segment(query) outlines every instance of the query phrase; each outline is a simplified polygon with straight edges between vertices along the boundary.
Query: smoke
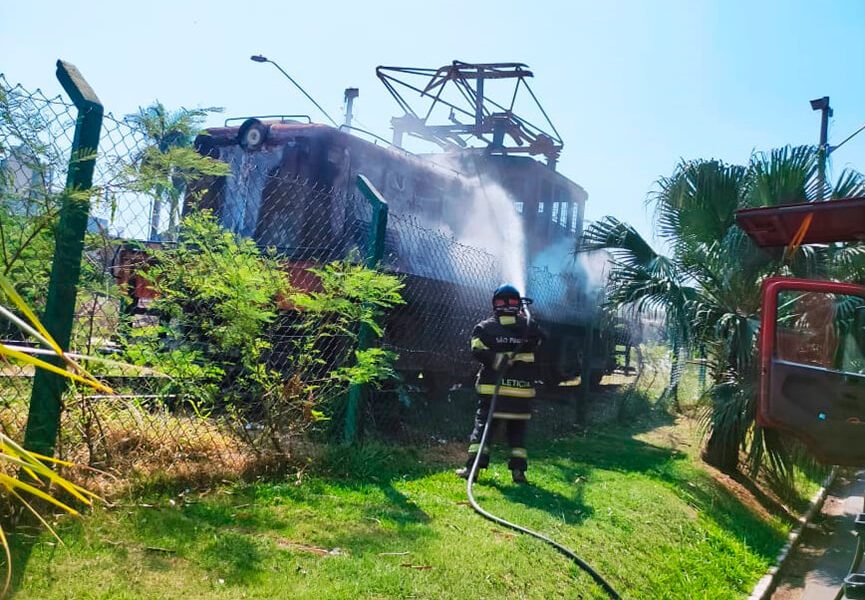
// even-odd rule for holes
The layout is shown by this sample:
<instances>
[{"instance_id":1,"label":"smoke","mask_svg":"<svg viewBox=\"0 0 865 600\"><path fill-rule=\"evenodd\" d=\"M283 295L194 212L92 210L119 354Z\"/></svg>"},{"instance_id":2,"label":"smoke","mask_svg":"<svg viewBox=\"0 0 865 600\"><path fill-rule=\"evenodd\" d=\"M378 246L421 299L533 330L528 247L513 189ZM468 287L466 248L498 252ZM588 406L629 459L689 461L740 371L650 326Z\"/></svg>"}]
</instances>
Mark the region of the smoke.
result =
<instances>
[{"instance_id":1,"label":"smoke","mask_svg":"<svg viewBox=\"0 0 865 600\"><path fill-rule=\"evenodd\" d=\"M515 207L514 198L501 186L488 176L481 173L473 159L461 159L448 155L434 155L435 161L463 174L460 181L463 185L458 203L459 216L449 221L458 225L442 227L458 241L468 246L480 248L494 255L500 264L502 281L515 285L522 293L526 293L526 273L527 267L525 234L522 220Z\"/></svg>"},{"instance_id":2,"label":"smoke","mask_svg":"<svg viewBox=\"0 0 865 600\"><path fill-rule=\"evenodd\" d=\"M531 260L531 267L547 270L552 273L574 273L578 266L573 253L575 241L571 238L563 238L553 244L548 245L534 255Z\"/></svg>"},{"instance_id":3,"label":"smoke","mask_svg":"<svg viewBox=\"0 0 865 600\"><path fill-rule=\"evenodd\" d=\"M466 222L474 225L463 229L457 236L458 240L467 245L484 248L496 256L501 266L501 274L505 281L514 285L524 294L526 290L526 267L525 236L522 220L517 213L512 198L502 187L495 183L476 177L469 179L469 187L467 195L470 199L466 212Z\"/></svg>"},{"instance_id":4,"label":"smoke","mask_svg":"<svg viewBox=\"0 0 865 600\"><path fill-rule=\"evenodd\" d=\"M584 292L590 296L595 296L604 287L609 269L609 256L607 252L603 251L582 252L574 255L575 243L574 238L564 238L555 243L548 246L533 256L531 260L531 267L544 270L554 274L574 275L581 283Z\"/></svg>"},{"instance_id":5,"label":"smoke","mask_svg":"<svg viewBox=\"0 0 865 600\"><path fill-rule=\"evenodd\" d=\"M606 283L607 276L609 272L610 256L606 251L600 250L599 251L583 252L577 255L577 263L580 268L585 279L586 290L589 292L595 292L602 289Z\"/></svg>"}]
</instances>

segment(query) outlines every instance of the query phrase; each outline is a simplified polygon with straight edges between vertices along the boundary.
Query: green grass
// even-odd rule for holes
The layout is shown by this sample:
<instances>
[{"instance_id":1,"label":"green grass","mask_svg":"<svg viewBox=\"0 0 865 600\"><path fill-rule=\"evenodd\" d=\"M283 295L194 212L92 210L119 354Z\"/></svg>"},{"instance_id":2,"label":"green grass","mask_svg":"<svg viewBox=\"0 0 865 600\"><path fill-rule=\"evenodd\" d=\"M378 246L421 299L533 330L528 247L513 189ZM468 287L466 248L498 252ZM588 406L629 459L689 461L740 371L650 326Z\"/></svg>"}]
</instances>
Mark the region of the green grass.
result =
<instances>
[{"instance_id":1,"label":"green grass","mask_svg":"<svg viewBox=\"0 0 865 600\"><path fill-rule=\"evenodd\" d=\"M59 529L66 546L57 547L43 534L32 547L15 598L184 598L602 598L602 591L564 558L540 542L511 533L480 518L465 503L464 483L451 473L452 462L423 454L370 444L361 450L334 450L300 481L227 484L202 494L151 488L110 508L101 508L83 521L60 519ZM605 433L529 442L531 487L515 487L500 460L475 487L479 502L494 513L546 533L577 551L627 598L743 598L774 559L789 526L780 520L763 520L743 505L687 455L633 438L634 431L610 430ZM29 549L16 540L17 566L22 567ZM317 548L331 552L323 556L310 551Z\"/></svg>"}]
</instances>

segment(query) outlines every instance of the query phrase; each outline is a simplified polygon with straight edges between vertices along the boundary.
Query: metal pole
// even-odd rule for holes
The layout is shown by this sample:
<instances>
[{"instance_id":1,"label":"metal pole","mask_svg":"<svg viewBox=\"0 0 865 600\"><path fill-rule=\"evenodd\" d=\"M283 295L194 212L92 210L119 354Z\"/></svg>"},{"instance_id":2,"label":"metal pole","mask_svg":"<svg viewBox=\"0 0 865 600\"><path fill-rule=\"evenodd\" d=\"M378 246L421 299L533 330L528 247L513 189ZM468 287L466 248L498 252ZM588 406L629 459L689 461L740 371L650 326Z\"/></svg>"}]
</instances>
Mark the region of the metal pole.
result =
<instances>
[{"instance_id":1,"label":"metal pole","mask_svg":"<svg viewBox=\"0 0 865 600\"><path fill-rule=\"evenodd\" d=\"M345 110L345 124L348 128L352 126L353 114L353 102L359 96L359 92L358 88L346 88L344 92Z\"/></svg>"},{"instance_id":2,"label":"metal pole","mask_svg":"<svg viewBox=\"0 0 865 600\"><path fill-rule=\"evenodd\" d=\"M480 68L478 70L476 93L475 120L475 126L479 132L483 123L484 89L484 69Z\"/></svg>"},{"instance_id":3,"label":"metal pole","mask_svg":"<svg viewBox=\"0 0 865 600\"><path fill-rule=\"evenodd\" d=\"M43 319L45 327L64 351L68 350L74 319L76 297L89 212L89 191L91 187L103 116L103 107L95 93L74 65L58 60L56 76L78 110L64 198L55 235L56 244ZM61 401L67 379L61 376L37 369L34 379L24 443L26 448L48 456L52 456L60 421ZM59 357L47 359L62 367Z\"/></svg>"},{"instance_id":4,"label":"metal pole","mask_svg":"<svg viewBox=\"0 0 865 600\"><path fill-rule=\"evenodd\" d=\"M825 198L826 176L826 164L829 152L828 143L828 120L833 114L830 104L830 99L827 95L823 97L809 102L813 110L821 110L821 123L820 138L818 150L819 190L818 201L823 201Z\"/></svg>"},{"instance_id":5,"label":"metal pole","mask_svg":"<svg viewBox=\"0 0 865 600\"><path fill-rule=\"evenodd\" d=\"M824 200L826 181L827 144L828 130L828 118L830 110L824 108L821 115L821 122L819 160L820 195L819 200Z\"/></svg>"},{"instance_id":6,"label":"metal pole","mask_svg":"<svg viewBox=\"0 0 865 600\"><path fill-rule=\"evenodd\" d=\"M372 269L377 268L384 254L384 246L389 207L386 201L372 183L363 175L359 174L357 178L357 186L372 207L372 215L367 255L365 261L366 267ZM363 402L365 394L365 386L358 384L352 384L349 388L345 417L344 440L345 444L354 444L362 433L362 424L360 418L362 414ZM370 348L374 339L374 334L367 325L361 324L358 335L357 350L361 351Z\"/></svg>"}]
</instances>

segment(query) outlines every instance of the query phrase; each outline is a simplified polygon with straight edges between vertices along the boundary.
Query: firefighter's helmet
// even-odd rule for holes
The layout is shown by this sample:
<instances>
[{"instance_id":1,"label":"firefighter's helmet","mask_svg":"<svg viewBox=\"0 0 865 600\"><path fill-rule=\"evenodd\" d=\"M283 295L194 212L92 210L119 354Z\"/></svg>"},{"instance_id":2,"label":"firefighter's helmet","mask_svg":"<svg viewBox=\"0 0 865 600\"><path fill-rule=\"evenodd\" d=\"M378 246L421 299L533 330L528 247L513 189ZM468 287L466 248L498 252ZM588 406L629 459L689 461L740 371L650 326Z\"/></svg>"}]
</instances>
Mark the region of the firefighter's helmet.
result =
<instances>
[{"instance_id":1,"label":"firefighter's helmet","mask_svg":"<svg viewBox=\"0 0 865 600\"><path fill-rule=\"evenodd\" d=\"M522 301L520 293L516 287L510 284L506 284L498 287L494 292L492 301L494 312L498 315L515 315L519 314L522 305Z\"/></svg>"}]
</instances>

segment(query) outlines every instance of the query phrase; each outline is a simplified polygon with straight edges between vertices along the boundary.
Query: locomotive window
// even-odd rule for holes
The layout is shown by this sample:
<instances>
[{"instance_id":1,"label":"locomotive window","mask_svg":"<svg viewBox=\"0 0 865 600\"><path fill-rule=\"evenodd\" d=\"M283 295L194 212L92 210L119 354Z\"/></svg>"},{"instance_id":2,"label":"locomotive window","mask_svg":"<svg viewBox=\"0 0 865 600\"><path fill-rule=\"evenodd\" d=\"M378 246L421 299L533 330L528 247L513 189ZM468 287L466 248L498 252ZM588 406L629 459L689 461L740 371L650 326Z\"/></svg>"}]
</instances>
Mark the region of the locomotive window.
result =
<instances>
[{"instance_id":1,"label":"locomotive window","mask_svg":"<svg viewBox=\"0 0 865 600\"><path fill-rule=\"evenodd\" d=\"M513 203L518 214L522 214L524 209L524 203L521 201L517 201Z\"/></svg>"},{"instance_id":2,"label":"locomotive window","mask_svg":"<svg viewBox=\"0 0 865 600\"><path fill-rule=\"evenodd\" d=\"M538 214L540 214L544 212L545 205L543 201L542 201L538 203Z\"/></svg>"}]
</instances>

